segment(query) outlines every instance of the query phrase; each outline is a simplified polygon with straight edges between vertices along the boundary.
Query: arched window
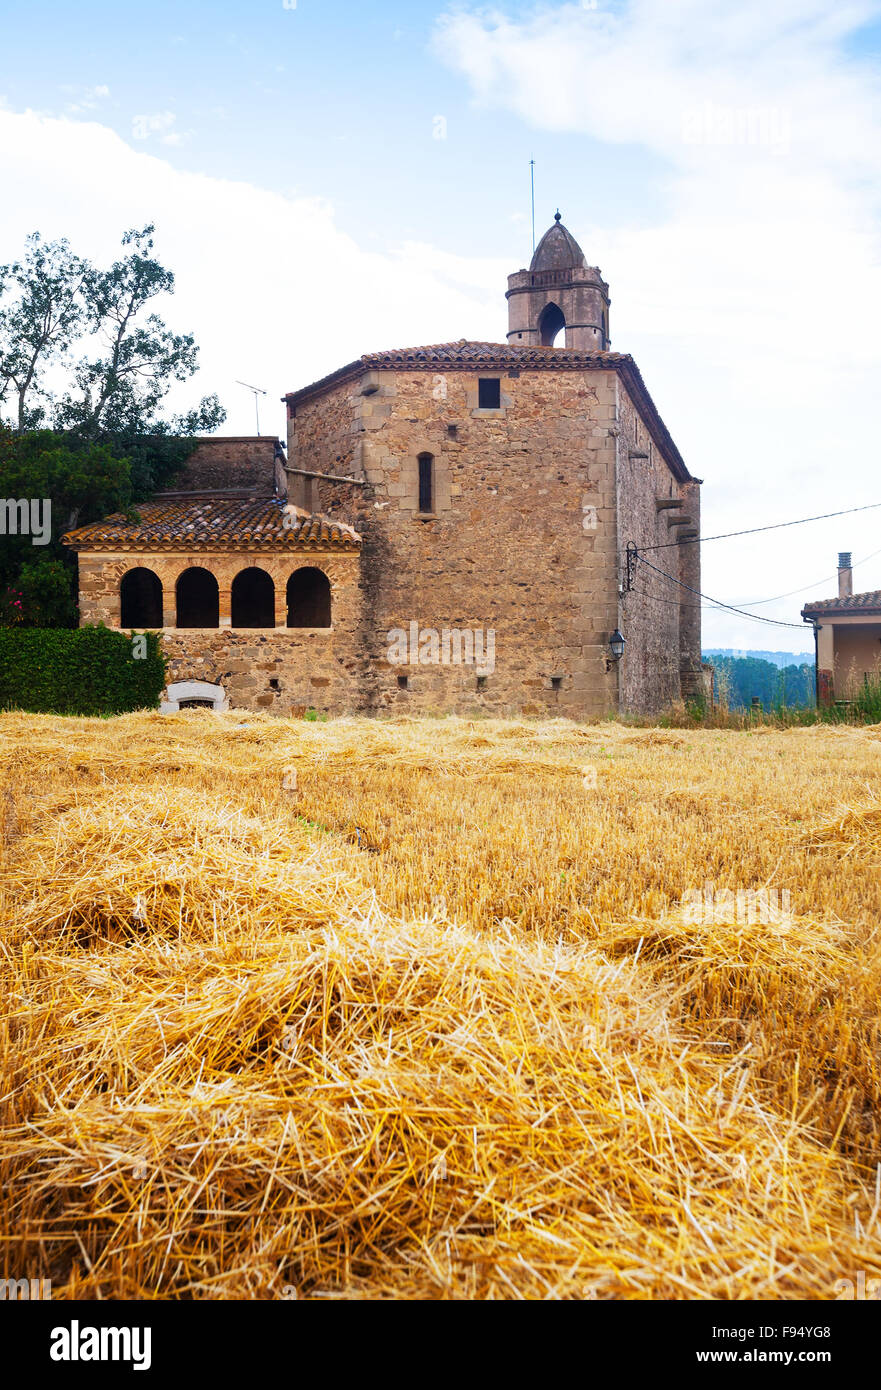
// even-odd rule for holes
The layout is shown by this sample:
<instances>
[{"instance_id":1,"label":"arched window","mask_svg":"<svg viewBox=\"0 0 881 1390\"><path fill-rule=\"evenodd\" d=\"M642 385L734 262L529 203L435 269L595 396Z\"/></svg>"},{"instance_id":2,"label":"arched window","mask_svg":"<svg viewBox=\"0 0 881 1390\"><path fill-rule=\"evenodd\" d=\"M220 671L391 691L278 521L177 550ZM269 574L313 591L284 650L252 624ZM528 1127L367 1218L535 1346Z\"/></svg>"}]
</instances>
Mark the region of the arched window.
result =
<instances>
[{"instance_id":1,"label":"arched window","mask_svg":"<svg viewBox=\"0 0 881 1390\"><path fill-rule=\"evenodd\" d=\"M331 627L331 586L327 577L319 568L305 567L296 571L290 576L287 586L287 627Z\"/></svg>"},{"instance_id":2,"label":"arched window","mask_svg":"<svg viewBox=\"0 0 881 1390\"><path fill-rule=\"evenodd\" d=\"M163 626L163 593L161 580L154 572L144 567L135 567L123 576L120 585L120 627L125 628L142 628L157 629Z\"/></svg>"},{"instance_id":3,"label":"arched window","mask_svg":"<svg viewBox=\"0 0 881 1390\"><path fill-rule=\"evenodd\" d=\"M193 567L184 571L178 578L176 588L177 611L176 624L178 628L217 628L219 624L219 594L217 581L211 572L201 567Z\"/></svg>"},{"instance_id":4,"label":"arched window","mask_svg":"<svg viewBox=\"0 0 881 1390\"><path fill-rule=\"evenodd\" d=\"M236 575L231 586L231 624L233 628L273 628L275 624L275 590L273 581L267 572L252 565Z\"/></svg>"},{"instance_id":5,"label":"arched window","mask_svg":"<svg viewBox=\"0 0 881 1390\"><path fill-rule=\"evenodd\" d=\"M554 346L558 336L565 328L565 318L558 305L550 301L540 313L538 323L541 345Z\"/></svg>"},{"instance_id":6,"label":"arched window","mask_svg":"<svg viewBox=\"0 0 881 1390\"><path fill-rule=\"evenodd\" d=\"M433 478L434 466L433 456L429 453L423 453L418 456L418 508L420 512L429 513L433 511L433 500L434 482Z\"/></svg>"}]
</instances>

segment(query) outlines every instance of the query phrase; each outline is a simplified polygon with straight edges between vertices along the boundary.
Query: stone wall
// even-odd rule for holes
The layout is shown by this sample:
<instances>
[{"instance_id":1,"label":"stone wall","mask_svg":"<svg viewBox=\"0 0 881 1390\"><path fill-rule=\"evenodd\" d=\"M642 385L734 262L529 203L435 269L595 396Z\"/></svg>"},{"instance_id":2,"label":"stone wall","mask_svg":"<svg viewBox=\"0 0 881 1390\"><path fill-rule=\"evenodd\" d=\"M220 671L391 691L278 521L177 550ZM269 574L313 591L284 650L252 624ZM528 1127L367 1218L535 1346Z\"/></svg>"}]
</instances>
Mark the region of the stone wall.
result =
<instances>
[{"instance_id":1,"label":"stone wall","mask_svg":"<svg viewBox=\"0 0 881 1390\"><path fill-rule=\"evenodd\" d=\"M289 475L288 494L289 500L311 512L321 510L316 482L296 470L309 470L363 478L361 462L362 443L358 426L361 382L355 383L345 383L327 391L320 397L320 409L298 409L294 415L289 409L287 446Z\"/></svg>"},{"instance_id":2,"label":"stone wall","mask_svg":"<svg viewBox=\"0 0 881 1390\"><path fill-rule=\"evenodd\" d=\"M645 571L619 608L625 542L659 545L680 533L668 524L672 516L696 516L698 485L678 483L616 371L597 369L499 373L501 409L477 409L477 370L416 371L403 369L370 370L298 405L290 423L289 462L316 472L344 472L368 485L315 480L314 506L355 526L363 537L364 643L370 661L365 692L367 708L545 713L593 716L615 709L658 711L682 695L684 664L700 672L700 608L682 606L683 589L665 580L647 584ZM399 667L387 661L388 633L415 622L419 630L490 629L495 633L495 669L478 683L476 669L429 663ZM699 546L657 552L675 577L699 580ZM433 455L435 496L431 514L418 513L417 460L422 452ZM607 640L617 625L628 639L624 660L606 672Z\"/></svg>"},{"instance_id":3,"label":"stone wall","mask_svg":"<svg viewBox=\"0 0 881 1390\"><path fill-rule=\"evenodd\" d=\"M335 386L329 420L324 418L326 395L298 403L288 460L321 471L363 467L368 489L318 480L318 509L350 522L362 533L362 568L370 674L366 692L368 708L601 715L617 706L617 671L605 672L608 636L618 622L616 583L615 373L607 370L522 371L501 376L501 408L487 411L477 408L477 374L474 370L372 372L366 396L363 379ZM477 668L437 664L398 667L387 660L389 630L408 629L412 621L422 630L467 629L495 633L495 668L478 687ZM420 516L413 483L416 458L427 451L435 460L435 504L431 514ZM348 457L337 441L350 439ZM321 451L332 441L333 458Z\"/></svg>"},{"instance_id":4,"label":"stone wall","mask_svg":"<svg viewBox=\"0 0 881 1390\"><path fill-rule=\"evenodd\" d=\"M169 660L168 681L196 679L222 684L233 707L264 709L285 715L311 707L337 714L353 712L363 705L362 621L358 555L304 550L300 553L162 552L153 554L92 552L79 554L81 622L119 627L119 584L126 571L140 565L157 573L164 587L163 649ZM304 566L320 568L330 579L332 597L331 628L286 629L286 587L289 574ZM273 577L276 599L275 629L233 629L230 625L230 593L233 577L249 564L256 564ZM181 572L192 565L208 568L217 578L220 594L220 627L203 629L175 628L175 583Z\"/></svg>"},{"instance_id":5,"label":"stone wall","mask_svg":"<svg viewBox=\"0 0 881 1390\"><path fill-rule=\"evenodd\" d=\"M672 577L668 580L640 561L636 565L630 590L622 596L621 629L626 639L625 657L621 661L621 710L657 713L682 697L683 640L688 657L696 659L698 680L700 676L700 600L681 589L678 583L685 549L699 552L699 546L647 550L645 560ZM693 515L693 486L676 481L622 381L618 381L617 461L619 540L623 580L625 576L627 542L643 547L668 546L677 539L683 514ZM680 630L686 612L691 626L684 634ZM696 650L692 652L695 621L697 636Z\"/></svg>"},{"instance_id":6,"label":"stone wall","mask_svg":"<svg viewBox=\"0 0 881 1390\"><path fill-rule=\"evenodd\" d=\"M274 457L277 440L274 436L261 436L247 437L220 436L202 438L169 488L181 491L206 491L236 489L246 489L258 495L272 496L274 488Z\"/></svg>"},{"instance_id":7,"label":"stone wall","mask_svg":"<svg viewBox=\"0 0 881 1390\"><path fill-rule=\"evenodd\" d=\"M277 630L211 629L165 632L161 644L168 660L167 681L200 680L222 685L232 708L261 709L270 714L299 716L310 708L336 715L355 713L361 708L360 669L357 652L336 632L329 630Z\"/></svg>"}]
</instances>

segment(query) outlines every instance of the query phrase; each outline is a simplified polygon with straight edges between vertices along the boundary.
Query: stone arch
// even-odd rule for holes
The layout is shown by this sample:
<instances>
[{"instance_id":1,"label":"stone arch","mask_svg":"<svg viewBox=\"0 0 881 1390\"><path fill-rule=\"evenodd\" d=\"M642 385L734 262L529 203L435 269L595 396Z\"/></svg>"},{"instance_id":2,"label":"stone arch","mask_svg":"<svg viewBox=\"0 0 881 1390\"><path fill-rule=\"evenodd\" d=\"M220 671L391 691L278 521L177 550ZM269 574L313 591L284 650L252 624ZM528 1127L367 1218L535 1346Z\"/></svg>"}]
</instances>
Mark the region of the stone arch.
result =
<instances>
[{"instance_id":1,"label":"stone arch","mask_svg":"<svg viewBox=\"0 0 881 1390\"><path fill-rule=\"evenodd\" d=\"M290 575L287 585L287 627L327 628L331 627L331 585L328 576L318 567L302 567Z\"/></svg>"},{"instance_id":2,"label":"stone arch","mask_svg":"<svg viewBox=\"0 0 881 1390\"><path fill-rule=\"evenodd\" d=\"M192 566L182 571L176 582L176 627L181 628L219 628L219 590L217 580L211 571L199 566Z\"/></svg>"},{"instance_id":3,"label":"stone arch","mask_svg":"<svg viewBox=\"0 0 881 1390\"><path fill-rule=\"evenodd\" d=\"M273 628L275 624L275 585L270 575L263 569L256 566L248 566L233 577L231 588L231 627L236 628Z\"/></svg>"},{"instance_id":4,"label":"stone arch","mask_svg":"<svg viewBox=\"0 0 881 1390\"><path fill-rule=\"evenodd\" d=\"M553 346L560 332L565 330L565 317L559 306L555 302L549 301L542 310L538 320L538 325L540 336L541 345Z\"/></svg>"},{"instance_id":5,"label":"stone arch","mask_svg":"<svg viewBox=\"0 0 881 1390\"><path fill-rule=\"evenodd\" d=\"M160 629L163 625L163 588L161 580L154 571L144 566L137 566L123 573L119 584L120 606L120 627L127 629L139 628Z\"/></svg>"},{"instance_id":6,"label":"stone arch","mask_svg":"<svg viewBox=\"0 0 881 1390\"><path fill-rule=\"evenodd\" d=\"M167 688L159 709L162 714L176 712L180 709L200 705L219 711L228 708L228 699L222 685L196 680L170 682Z\"/></svg>"}]
</instances>

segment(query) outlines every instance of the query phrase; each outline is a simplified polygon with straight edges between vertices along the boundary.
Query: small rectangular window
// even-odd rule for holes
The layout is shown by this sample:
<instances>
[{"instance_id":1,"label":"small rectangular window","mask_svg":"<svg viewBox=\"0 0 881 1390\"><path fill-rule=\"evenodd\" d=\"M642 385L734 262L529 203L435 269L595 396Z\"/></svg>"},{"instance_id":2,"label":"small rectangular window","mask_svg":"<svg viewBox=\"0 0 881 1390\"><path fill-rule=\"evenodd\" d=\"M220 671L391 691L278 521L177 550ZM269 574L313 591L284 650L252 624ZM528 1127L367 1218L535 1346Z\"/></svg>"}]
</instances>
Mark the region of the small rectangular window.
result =
<instances>
[{"instance_id":1,"label":"small rectangular window","mask_svg":"<svg viewBox=\"0 0 881 1390\"><path fill-rule=\"evenodd\" d=\"M418 503L420 512L429 513L433 511L433 457L429 454L421 454L418 459L418 490L419 496Z\"/></svg>"},{"instance_id":2,"label":"small rectangular window","mask_svg":"<svg viewBox=\"0 0 881 1390\"><path fill-rule=\"evenodd\" d=\"M500 378L478 378L478 409L500 409Z\"/></svg>"}]
</instances>

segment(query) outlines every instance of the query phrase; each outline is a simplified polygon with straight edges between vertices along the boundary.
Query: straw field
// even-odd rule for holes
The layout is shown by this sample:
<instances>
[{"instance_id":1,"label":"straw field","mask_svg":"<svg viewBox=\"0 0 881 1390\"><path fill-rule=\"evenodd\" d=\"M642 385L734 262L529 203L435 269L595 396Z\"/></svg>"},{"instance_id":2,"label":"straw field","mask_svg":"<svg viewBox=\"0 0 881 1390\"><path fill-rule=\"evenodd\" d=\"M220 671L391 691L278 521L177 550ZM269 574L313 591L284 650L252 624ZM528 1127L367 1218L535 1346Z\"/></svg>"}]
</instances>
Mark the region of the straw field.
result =
<instances>
[{"instance_id":1,"label":"straw field","mask_svg":"<svg viewBox=\"0 0 881 1390\"><path fill-rule=\"evenodd\" d=\"M194 711L103 720L0 715L0 967L4 1004L0 1045L0 1274L51 1280L53 1298L517 1298L638 1299L837 1298L844 1279L881 1277L881 942L881 728L830 727L732 732L458 719L313 723ZM780 920L748 921L733 895L763 888L790 895ZM687 906L695 890L713 897L709 914Z\"/></svg>"}]
</instances>

